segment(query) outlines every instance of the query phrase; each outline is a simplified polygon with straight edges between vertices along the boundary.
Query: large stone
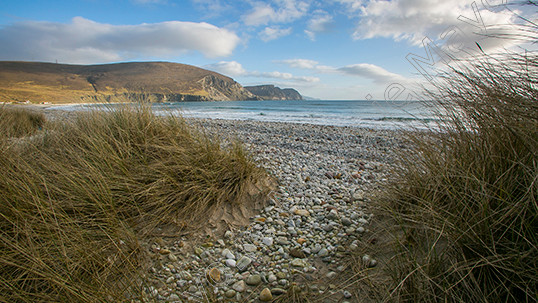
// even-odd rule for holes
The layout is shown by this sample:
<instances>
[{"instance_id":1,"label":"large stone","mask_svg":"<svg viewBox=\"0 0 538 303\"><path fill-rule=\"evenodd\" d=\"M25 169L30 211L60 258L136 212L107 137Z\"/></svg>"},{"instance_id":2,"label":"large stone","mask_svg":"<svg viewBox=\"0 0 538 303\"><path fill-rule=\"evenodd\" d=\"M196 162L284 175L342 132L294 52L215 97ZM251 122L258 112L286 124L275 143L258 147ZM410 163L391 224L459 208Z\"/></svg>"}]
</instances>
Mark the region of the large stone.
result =
<instances>
[{"instance_id":1,"label":"large stone","mask_svg":"<svg viewBox=\"0 0 538 303\"><path fill-rule=\"evenodd\" d=\"M232 259L226 259L225 263L228 267L232 268L236 267L236 261Z\"/></svg>"},{"instance_id":2,"label":"large stone","mask_svg":"<svg viewBox=\"0 0 538 303\"><path fill-rule=\"evenodd\" d=\"M255 286L260 284L261 282L261 276L256 274L252 275L251 275L246 278L246 284L248 285Z\"/></svg>"},{"instance_id":3,"label":"large stone","mask_svg":"<svg viewBox=\"0 0 538 303\"><path fill-rule=\"evenodd\" d=\"M221 274L220 270L216 268L213 268L208 272L207 277L212 284L215 283L220 282L221 280Z\"/></svg>"},{"instance_id":4,"label":"large stone","mask_svg":"<svg viewBox=\"0 0 538 303\"><path fill-rule=\"evenodd\" d=\"M296 248L292 249L291 249L289 254L294 257L297 258L304 258L306 257L305 253L301 250Z\"/></svg>"},{"instance_id":5,"label":"large stone","mask_svg":"<svg viewBox=\"0 0 538 303\"><path fill-rule=\"evenodd\" d=\"M225 292L225 296L228 298L231 298L235 296L236 292L235 290L231 289Z\"/></svg>"},{"instance_id":6,"label":"large stone","mask_svg":"<svg viewBox=\"0 0 538 303\"><path fill-rule=\"evenodd\" d=\"M272 300L273 299L271 291L267 288L264 288L260 293L259 299L261 300L259 301L267 302Z\"/></svg>"},{"instance_id":7,"label":"large stone","mask_svg":"<svg viewBox=\"0 0 538 303\"><path fill-rule=\"evenodd\" d=\"M273 238L271 237L265 237L262 239L262 243L266 245L267 246L272 246L273 244Z\"/></svg>"},{"instance_id":8,"label":"large stone","mask_svg":"<svg viewBox=\"0 0 538 303\"><path fill-rule=\"evenodd\" d=\"M272 274L271 273L268 277L268 282L271 283L277 281L277 279L276 275Z\"/></svg>"},{"instance_id":9,"label":"large stone","mask_svg":"<svg viewBox=\"0 0 538 303\"><path fill-rule=\"evenodd\" d=\"M349 218L345 217L344 217L340 219L342 220L341 221L344 226L349 226L353 223L352 222Z\"/></svg>"},{"instance_id":10,"label":"large stone","mask_svg":"<svg viewBox=\"0 0 538 303\"><path fill-rule=\"evenodd\" d=\"M238 281L232 285L232 289L238 292L242 292L245 291L246 287L245 282L241 280L242 281Z\"/></svg>"},{"instance_id":11,"label":"large stone","mask_svg":"<svg viewBox=\"0 0 538 303\"><path fill-rule=\"evenodd\" d=\"M294 211L294 214L302 216L309 216L310 214L308 210L302 209L298 209Z\"/></svg>"},{"instance_id":12,"label":"large stone","mask_svg":"<svg viewBox=\"0 0 538 303\"><path fill-rule=\"evenodd\" d=\"M336 209L332 209L327 216L328 219L331 220L336 220L338 217L338 213Z\"/></svg>"},{"instance_id":13,"label":"large stone","mask_svg":"<svg viewBox=\"0 0 538 303\"><path fill-rule=\"evenodd\" d=\"M285 237L278 237L277 236L276 241L279 245L288 245L289 243L288 239Z\"/></svg>"},{"instance_id":14,"label":"large stone","mask_svg":"<svg viewBox=\"0 0 538 303\"><path fill-rule=\"evenodd\" d=\"M284 289L280 288L273 288L271 291L271 293L278 296L279 295L285 294L287 292Z\"/></svg>"},{"instance_id":15,"label":"large stone","mask_svg":"<svg viewBox=\"0 0 538 303\"><path fill-rule=\"evenodd\" d=\"M253 252L257 251L257 249L256 245L252 244L243 244L243 247L246 252Z\"/></svg>"},{"instance_id":16,"label":"large stone","mask_svg":"<svg viewBox=\"0 0 538 303\"><path fill-rule=\"evenodd\" d=\"M308 267L308 263L305 261L301 259L295 259L291 261L291 265L295 267L301 267L305 268Z\"/></svg>"},{"instance_id":17,"label":"large stone","mask_svg":"<svg viewBox=\"0 0 538 303\"><path fill-rule=\"evenodd\" d=\"M242 271L246 270L249 265L250 265L252 261L249 257L245 256L243 256L237 261L236 266L240 271Z\"/></svg>"},{"instance_id":18,"label":"large stone","mask_svg":"<svg viewBox=\"0 0 538 303\"><path fill-rule=\"evenodd\" d=\"M324 257L328 256L329 253L327 249L323 248L317 253L318 257Z\"/></svg>"}]
</instances>

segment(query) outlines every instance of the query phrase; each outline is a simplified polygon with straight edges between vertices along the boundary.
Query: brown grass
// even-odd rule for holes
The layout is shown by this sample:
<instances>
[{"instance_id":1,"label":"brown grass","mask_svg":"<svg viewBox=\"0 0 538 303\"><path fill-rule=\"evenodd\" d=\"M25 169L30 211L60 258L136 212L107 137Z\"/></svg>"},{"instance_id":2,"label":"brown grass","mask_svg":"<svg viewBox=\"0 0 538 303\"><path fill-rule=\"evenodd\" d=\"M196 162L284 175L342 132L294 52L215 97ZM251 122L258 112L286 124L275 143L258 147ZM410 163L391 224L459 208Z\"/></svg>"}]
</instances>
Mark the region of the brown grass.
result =
<instances>
[{"instance_id":1,"label":"brown grass","mask_svg":"<svg viewBox=\"0 0 538 303\"><path fill-rule=\"evenodd\" d=\"M388 226L382 234L391 240L382 250L391 254L382 260L377 279L382 282L373 286L384 290L384 301L409 302L536 302L538 298L538 165L536 155L538 149L537 60L537 55L518 56L512 54L499 60L489 57L468 64L466 68L452 71L430 95L436 100L445 123L426 133L417 133L408 138L414 142L414 151L403 153L396 173L397 179L383 198L381 215L389 219ZM380 277L389 277L388 282Z\"/></svg>"},{"instance_id":2,"label":"brown grass","mask_svg":"<svg viewBox=\"0 0 538 303\"><path fill-rule=\"evenodd\" d=\"M229 148L222 148L220 142L188 126L180 117L156 117L147 107L121 109L80 113L68 122L48 124L45 130L31 140L24 140L16 144L6 139L0 140L0 170L0 265L0 302L123 302L132 297L141 297L143 282L141 275L144 257L138 241L155 227L165 224L178 227L204 221L211 210L223 205L240 201L246 187L264 174L251 160L239 144L231 144Z\"/></svg>"},{"instance_id":3,"label":"brown grass","mask_svg":"<svg viewBox=\"0 0 538 303\"><path fill-rule=\"evenodd\" d=\"M13 107L4 105L0 105L0 139L3 139L13 137L17 138L33 134L44 126L46 120L44 114L23 109L24 108Z\"/></svg>"}]
</instances>

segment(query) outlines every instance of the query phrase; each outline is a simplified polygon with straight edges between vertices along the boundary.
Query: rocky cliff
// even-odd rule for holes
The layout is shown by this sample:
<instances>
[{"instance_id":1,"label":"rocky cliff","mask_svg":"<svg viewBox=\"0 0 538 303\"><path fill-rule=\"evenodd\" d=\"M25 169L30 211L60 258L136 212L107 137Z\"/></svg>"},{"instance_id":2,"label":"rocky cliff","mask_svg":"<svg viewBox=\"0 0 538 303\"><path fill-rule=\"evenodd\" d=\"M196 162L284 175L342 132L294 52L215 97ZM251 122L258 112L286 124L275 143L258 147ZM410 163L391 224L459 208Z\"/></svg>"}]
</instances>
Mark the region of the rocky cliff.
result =
<instances>
[{"instance_id":1,"label":"rocky cliff","mask_svg":"<svg viewBox=\"0 0 538 303\"><path fill-rule=\"evenodd\" d=\"M264 100L303 100L302 96L295 89L289 88L282 89L273 85L260 85L258 86L249 86L243 87L247 90L255 95L256 95Z\"/></svg>"},{"instance_id":2,"label":"rocky cliff","mask_svg":"<svg viewBox=\"0 0 538 303\"><path fill-rule=\"evenodd\" d=\"M15 62L5 61L0 63L0 102L14 102L28 101L35 103L49 102L53 103L101 102L148 101L157 102L227 100L256 100L260 99L229 77L193 66L175 63L161 62L137 62L97 65L73 65L31 62Z\"/></svg>"}]
</instances>

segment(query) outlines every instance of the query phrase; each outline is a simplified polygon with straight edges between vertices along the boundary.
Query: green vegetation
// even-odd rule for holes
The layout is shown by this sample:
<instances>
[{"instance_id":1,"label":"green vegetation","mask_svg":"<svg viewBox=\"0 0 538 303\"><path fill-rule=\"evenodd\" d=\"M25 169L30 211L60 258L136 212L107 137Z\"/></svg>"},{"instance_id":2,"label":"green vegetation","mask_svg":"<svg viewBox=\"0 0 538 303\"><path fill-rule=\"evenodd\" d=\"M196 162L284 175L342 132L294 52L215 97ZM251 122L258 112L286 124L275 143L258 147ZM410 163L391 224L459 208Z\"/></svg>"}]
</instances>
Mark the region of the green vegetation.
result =
<instances>
[{"instance_id":1,"label":"green vegetation","mask_svg":"<svg viewBox=\"0 0 538 303\"><path fill-rule=\"evenodd\" d=\"M538 57L534 55L479 59L465 68L454 69L430 94L438 102L440 114L447 123L440 126L440 130L411 134L414 150L403 153L396 173L397 177L390 192L385 196L381 214L393 220L382 235L391 239L383 246L385 254L381 268L386 280L378 276L368 281L378 281L378 288L385 283L385 300L403 302L536 302L538 298L538 167L537 159L538 145L538 107L537 103Z\"/></svg>"},{"instance_id":2,"label":"green vegetation","mask_svg":"<svg viewBox=\"0 0 538 303\"><path fill-rule=\"evenodd\" d=\"M171 226L177 229L205 221L212 210L225 203L239 203L245 199L246 189L265 174L254 164L239 144L233 143L223 147L220 142L187 125L183 119L174 117L157 117L146 107L133 108L124 107L112 110L77 113L71 120L61 123L49 123L32 137L18 140L7 139L12 133L2 134L0 142L0 250L0 302L121 302L141 297L143 282L142 275L145 253L139 241L156 227ZM23 122L33 115L22 111L17 113ZM22 123L16 119L6 120L1 123ZM11 113L3 108L1 114Z\"/></svg>"}]
</instances>

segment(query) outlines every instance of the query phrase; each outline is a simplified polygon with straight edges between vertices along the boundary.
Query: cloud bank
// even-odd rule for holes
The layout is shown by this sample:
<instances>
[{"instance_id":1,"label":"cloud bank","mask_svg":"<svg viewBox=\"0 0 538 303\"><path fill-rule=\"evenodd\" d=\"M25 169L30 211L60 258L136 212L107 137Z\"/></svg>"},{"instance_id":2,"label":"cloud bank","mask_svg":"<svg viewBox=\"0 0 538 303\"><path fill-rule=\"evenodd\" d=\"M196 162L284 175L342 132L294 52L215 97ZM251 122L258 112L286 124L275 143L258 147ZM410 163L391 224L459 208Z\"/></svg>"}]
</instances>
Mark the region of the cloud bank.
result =
<instances>
[{"instance_id":1,"label":"cloud bank","mask_svg":"<svg viewBox=\"0 0 538 303\"><path fill-rule=\"evenodd\" d=\"M396 41L406 40L415 45L422 45L422 41L426 36L434 41L439 39L440 34L453 27L457 27L466 35L459 35L456 39L452 39L451 43L467 45L474 45L474 41L485 39L485 28L503 24L512 24L517 19L513 13L502 10L502 6L495 6L494 3L503 3L503 1L495 1L443 0L395 0L391 1L379 0L364 1L352 0L339 0L339 2L348 5L352 15L360 18L357 26L352 36L355 39L368 39L378 37L391 38ZM507 42L500 39L489 39L493 41L485 41L483 47L493 49Z\"/></svg>"},{"instance_id":2,"label":"cloud bank","mask_svg":"<svg viewBox=\"0 0 538 303\"><path fill-rule=\"evenodd\" d=\"M318 77L300 76L295 76L289 73L284 73L276 71L271 72L267 72L249 71L245 70L241 64L235 61L222 61L217 63L203 66L204 68L218 72L228 76L236 77L239 76L251 77L266 78L286 80L297 82L308 83L313 83L321 81Z\"/></svg>"},{"instance_id":3,"label":"cloud bank","mask_svg":"<svg viewBox=\"0 0 538 303\"><path fill-rule=\"evenodd\" d=\"M21 60L58 61L68 63L79 63L112 62L131 59L139 59L175 57L182 54L195 51L200 52L210 58L229 56L240 42L239 37L233 32L204 22L198 23L173 21L149 24L129 25L114 25L98 23L81 17L75 17L70 24L51 22L26 21L16 23L0 28L0 60Z\"/></svg>"},{"instance_id":4,"label":"cloud bank","mask_svg":"<svg viewBox=\"0 0 538 303\"><path fill-rule=\"evenodd\" d=\"M289 59L277 61L277 63L282 63L294 68L312 70L317 72L326 74L331 73L336 73L360 77L371 80L376 83L381 84L389 82L406 82L408 79L400 75L388 71L379 66L372 64L363 63L348 65L339 68L325 65L320 65L317 61L306 59Z\"/></svg>"},{"instance_id":5,"label":"cloud bank","mask_svg":"<svg viewBox=\"0 0 538 303\"><path fill-rule=\"evenodd\" d=\"M300 18L307 14L310 6L307 2L303 1L289 0L277 0L273 1L276 8L265 2L255 2L251 11L250 11L242 17L243 22L248 26L255 26L266 25L270 23L286 23L291 22Z\"/></svg>"}]
</instances>

